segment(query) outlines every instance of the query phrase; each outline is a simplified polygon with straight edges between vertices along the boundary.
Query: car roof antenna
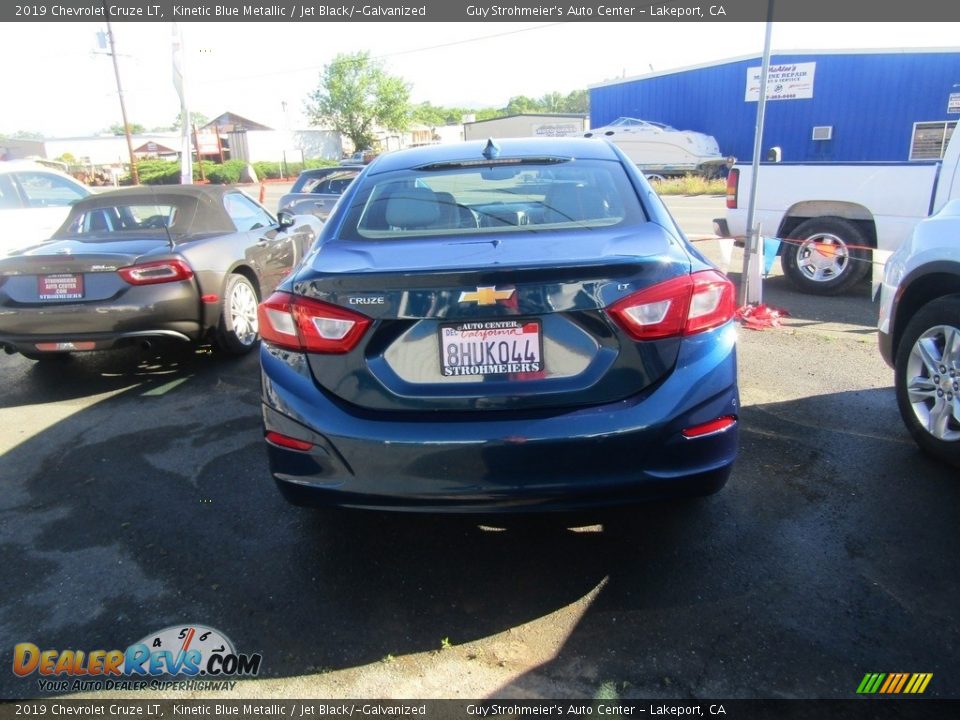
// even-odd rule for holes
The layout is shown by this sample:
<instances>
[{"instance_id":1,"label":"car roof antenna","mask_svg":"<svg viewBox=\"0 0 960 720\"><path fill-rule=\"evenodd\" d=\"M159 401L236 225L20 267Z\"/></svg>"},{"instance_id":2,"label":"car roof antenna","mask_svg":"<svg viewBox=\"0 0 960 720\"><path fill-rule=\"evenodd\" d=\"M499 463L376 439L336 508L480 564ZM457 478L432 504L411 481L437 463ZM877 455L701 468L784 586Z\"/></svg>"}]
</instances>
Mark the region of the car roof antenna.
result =
<instances>
[{"instance_id":1,"label":"car roof antenna","mask_svg":"<svg viewBox=\"0 0 960 720\"><path fill-rule=\"evenodd\" d=\"M175 244L169 229L169 221L170 219L168 215L163 224L163 225L170 249L171 252L175 251ZM158 209L160 208L159 203L155 189L151 194L155 203L156 203Z\"/></svg>"},{"instance_id":2,"label":"car roof antenna","mask_svg":"<svg viewBox=\"0 0 960 720\"><path fill-rule=\"evenodd\" d=\"M492 138L488 138L487 143L482 153L485 158L489 160L492 160L498 157L500 153L500 147L496 144Z\"/></svg>"}]
</instances>

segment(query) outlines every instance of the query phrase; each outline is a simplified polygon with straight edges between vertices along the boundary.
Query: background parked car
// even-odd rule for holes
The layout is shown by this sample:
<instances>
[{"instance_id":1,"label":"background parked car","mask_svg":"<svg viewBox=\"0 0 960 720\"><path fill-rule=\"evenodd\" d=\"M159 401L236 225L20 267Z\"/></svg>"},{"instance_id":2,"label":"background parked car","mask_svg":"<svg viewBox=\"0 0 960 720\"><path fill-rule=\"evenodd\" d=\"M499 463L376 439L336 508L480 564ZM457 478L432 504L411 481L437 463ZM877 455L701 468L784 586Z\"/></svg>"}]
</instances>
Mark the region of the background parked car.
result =
<instances>
[{"instance_id":1,"label":"background parked car","mask_svg":"<svg viewBox=\"0 0 960 720\"><path fill-rule=\"evenodd\" d=\"M279 221L242 192L222 187L175 186L158 188L138 187L94 195L74 204L66 221L49 241L16 252L0 260L0 347L41 361L71 352L106 349L126 344L145 343L164 338L193 343L211 338L225 352L239 354L249 351L258 341L256 307L260 298L268 295L304 256L316 238L322 223L313 218L281 215Z\"/></svg>"},{"instance_id":2,"label":"background parked car","mask_svg":"<svg viewBox=\"0 0 960 720\"><path fill-rule=\"evenodd\" d=\"M887 262L882 286L879 330L880 348L885 361L894 368L897 402L905 424L920 447L929 453L960 468L960 199L949 202L937 215L920 222L911 236Z\"/></svg>"},{"instance_id":3,"label":"background parked car","mask_svg":"<svg viewBox=\"0 0 960 720\"><path fill-rule=\"evenodd\" d=\"M288 194L282 196L278 204L279 210L297 214L311 214L325 220L336 203L362 169L362 166L337 166L303 171Z\"/></svg>"},{"instance_id":4,"label":"background parked car","mask_svg":"<svg viewBox=\"0 0 960 720\"><path fill-rule=\"evenodd\" d=\"M90 195L90 189L70 176L29 160L0 162L0 256L49 238L60 226L66 217L72 204Z\"/></svg>"}]
</instances>

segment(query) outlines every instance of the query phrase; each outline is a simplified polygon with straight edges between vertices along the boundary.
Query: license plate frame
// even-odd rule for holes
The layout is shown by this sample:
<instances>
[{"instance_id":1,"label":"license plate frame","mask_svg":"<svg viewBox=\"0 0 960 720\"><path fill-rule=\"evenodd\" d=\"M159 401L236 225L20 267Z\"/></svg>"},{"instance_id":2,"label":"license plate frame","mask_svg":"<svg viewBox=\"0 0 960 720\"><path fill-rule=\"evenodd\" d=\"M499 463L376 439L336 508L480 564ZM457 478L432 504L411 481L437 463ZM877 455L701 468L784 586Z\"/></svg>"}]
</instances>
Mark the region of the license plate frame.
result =
<instances>
[{"instance_id":1,"label":"license plate frame","mask_svg":"<svg viewBox=\"0 0 960 720\"><path fill-rule=\"evenodd\" d=\"M81 300L85 297L84 282L84 275L79 273L57 273L38 276L38 299L43 302L60 302L74 300Z\"/></svg>"},{"instance_id":2,"label":"license plate frame","mask_svg":"<svg viewBox=\"0 0 960 720\"><path fill-rule=\"evenodd\" d=\"M521 379L542 376L544 369L542 320L511 318L494 320L480 320L441 324L438 330L441 376L446 377L471 377L478 380L512 378ZM451 344L457 349L451 351Z\"/></svg>"}]
</instances>

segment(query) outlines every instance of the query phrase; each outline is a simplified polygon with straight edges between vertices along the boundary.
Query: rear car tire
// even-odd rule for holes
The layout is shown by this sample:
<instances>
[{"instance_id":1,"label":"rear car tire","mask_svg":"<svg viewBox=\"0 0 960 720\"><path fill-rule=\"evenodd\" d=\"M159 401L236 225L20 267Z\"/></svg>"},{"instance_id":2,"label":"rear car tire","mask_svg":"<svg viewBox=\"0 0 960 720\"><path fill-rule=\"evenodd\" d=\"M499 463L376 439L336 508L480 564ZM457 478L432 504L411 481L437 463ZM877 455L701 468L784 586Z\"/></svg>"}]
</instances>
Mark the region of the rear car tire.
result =
<instances>
[{"instance_id":1,"label":"rear car tire","mask_svg":"<svg viewBox=\"0 0 960 720\"><path fill-rule=\"evenodd\" d=\"M790 233L792 242L785 244L781 256L784 273L793 285L802 292L821 295L835 295L846 291L862 279L870 268L871 252L862 248L869 245L868 238L856 224L839 217L822 217L805 220Z\"/></svg>"},{"instance_id":2,"label":"rear car tire","mask_svg":"<svg viewBox=\"0 0 960 720\"><path fill-rule=\"evenodd\" d=\"M219 324L216 334L216 343L220 350L232 355L244 355L255 347L259 338L259 331L257 317L258 296L251 282L244 275L234 274L228 278L223 296L223 305Z\"/></svg>"},{"instance_id":3,"label":"rear car tire","mask_svg":"<svg viewBox=\"0 0 960 720\"><path fill-rule=\"evenodd\" d=\"M920 308L907 325L897 349L895 360L895 382L898 407L905 424L916 442L925 452L955 467L960 467L960 361L960 295L939 298Z\"/></svg>"}]
</instances>

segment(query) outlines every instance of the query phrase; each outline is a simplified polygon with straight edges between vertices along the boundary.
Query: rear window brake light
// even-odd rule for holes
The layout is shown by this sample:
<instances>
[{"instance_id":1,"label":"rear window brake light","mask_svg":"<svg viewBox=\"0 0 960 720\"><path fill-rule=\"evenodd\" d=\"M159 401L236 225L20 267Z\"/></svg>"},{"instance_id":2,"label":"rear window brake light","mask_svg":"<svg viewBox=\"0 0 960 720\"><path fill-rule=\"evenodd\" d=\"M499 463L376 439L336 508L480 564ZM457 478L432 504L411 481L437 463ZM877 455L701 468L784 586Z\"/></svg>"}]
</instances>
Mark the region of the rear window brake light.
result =
<instances>
[{"instance_id":1,"label":"rear window brake light","mask_svg":"<svg viewBox=\"0 0 960 720\"><path fill-rule=\"evenodd\" d=\"M474 167L485 167L511 165L532 165L555 164L569 162L572 158L551 156L543 157L502 158L488 159L477 159L428 164L415 168L422 171L434 171Z\"/></svg>"}]
</instances>

